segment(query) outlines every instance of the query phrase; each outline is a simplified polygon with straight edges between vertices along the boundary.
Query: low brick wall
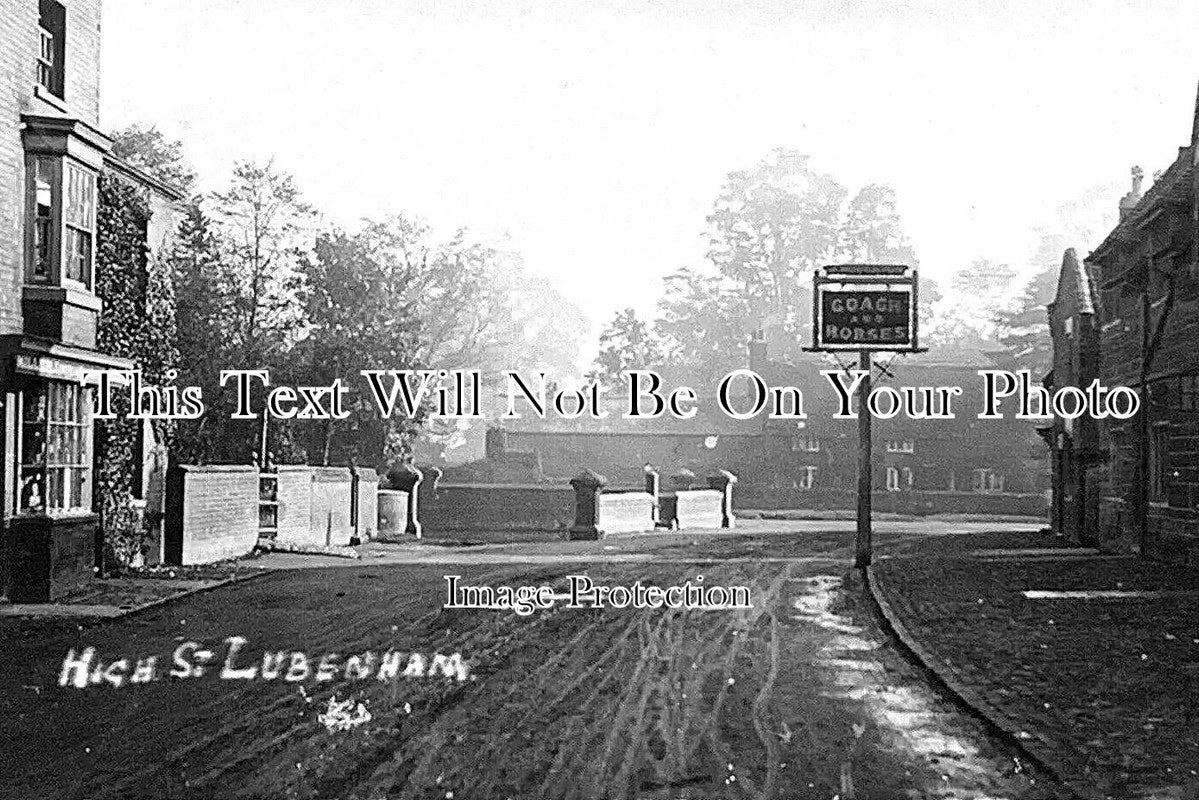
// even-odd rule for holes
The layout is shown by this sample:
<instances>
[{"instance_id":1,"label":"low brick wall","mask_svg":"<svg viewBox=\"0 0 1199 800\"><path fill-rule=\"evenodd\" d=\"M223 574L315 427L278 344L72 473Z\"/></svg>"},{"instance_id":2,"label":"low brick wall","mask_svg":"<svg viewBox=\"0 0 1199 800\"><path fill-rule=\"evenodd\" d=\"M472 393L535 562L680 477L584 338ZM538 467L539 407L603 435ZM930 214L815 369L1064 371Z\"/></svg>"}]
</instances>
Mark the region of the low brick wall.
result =
<instances>
[{"instance_id":1,"label":"low brick wall","mask_svg":"<svg viewBox=\"0 0 1199 800\"><path fill-rule=\"evenodd\" d=\"M429 495L422 494L418 514L427 537L443 532L479 531L566 532L575 517L575 493L570 486L523 484L441 484Z\"/></svg>"},{"instance_id":2,"label":"low brick wall","mask_svg":"<svg viewBox=\"0 0 1199 800\"><path fill-rule=\"evenodd\" d=\"M209 563L246 554L254 548L258 537L258 470L251 466L201 466L181 465L168 472L165 529L165 556L167 564L182 565Z\"/></svg>"},{"instance_id":3,"label":"low brick wall","mask_svg":"<svg viewBox=\"0 0 1199 800\"><path fill-rule=\"evenodd\" d=\"M1149 514L1149 530L1147 548L1151 557L1178 564L1199 565L1199 514L1195 510L1161 506L1151 506Z\"/></svg>"},{"instance_id":4,"label":"low brick wall","mask_svg":"<svg viewBox=\"0 0 1199 800\"><path fill-rule=\"evenodd\" d=\"M674 492L674 519L679 529L713 529L722 527L722 510L723 494L719 491L710 489L700 490L681 490Z\"/></svg>"},{"instance_id":5,"label":"low brick wall","mask_svg":"<svg viewBox=\"0 0 1199 800\"><path fill-rule=\"evenodd\" d=\"M1199 512L1189 509L1174 508L1161 505L1151 505L1149 509L1146 551L1150 558L1180 564L1192 565L1199 564ZM1100 548L1106 552L1121 553L1138 553L1141 546L1141 530L1138 515L1124 498L1107 496L1102 498L1099 506Z\"/></svg>"},{"instance_id":6,"label":"low brick wall","mask_svg":"<svg viewBox=\"0 0 1199 800\"><path fill-rule=\"evenodd\" d=\"M604 533L624 533L650 531L654 530L654 513L656 501L652 495L640 490L606 492L600 495L599 526Z\"/></svg>"},{"instance_id":7,"label":"low brick wall","mask_svg":"<svg viewBox=\"0 0 1199 800\"><path fill-rule=\"evenodd\" d=\"M946 514L979 514L1044 517L1048 520L1050 502L1045 494L984 493L937 491L877 491L872 494L872 509L877 512L919 515ZM746 491L737 491L734 496L737 508L774 509L831 509L852 510L856 509L856 492L849 490L769 490L765 492L753 492L752 488Z\"/></svg>"},{"instance_id":8,"label":"low brick wall","mask_svg":"<svg viewBox=\"0 0 1199 800\"><path fill-rule=\"evenodd\" d=\"M390 489L380 489L377 493L377 529L376 538L380 541L399 541L409 538L406 533L408 521L408 492Z\"/></svg>"}]
</instances>

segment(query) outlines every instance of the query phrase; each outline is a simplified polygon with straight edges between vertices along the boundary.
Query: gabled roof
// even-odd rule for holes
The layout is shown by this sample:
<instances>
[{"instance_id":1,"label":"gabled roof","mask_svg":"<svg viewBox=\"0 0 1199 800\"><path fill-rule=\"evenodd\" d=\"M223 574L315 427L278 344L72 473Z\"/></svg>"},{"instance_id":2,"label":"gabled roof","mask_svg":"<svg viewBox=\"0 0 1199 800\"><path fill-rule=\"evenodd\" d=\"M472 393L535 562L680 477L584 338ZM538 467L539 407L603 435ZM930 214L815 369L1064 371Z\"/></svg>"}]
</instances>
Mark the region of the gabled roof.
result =
<instances>
[{"instance_id":1,"label":"gabled roof","mask_svg":"<svg viewBox=\"0 0 1199 800\"><path fill-rule=\"evenodd\" d=\"M1068 314L1078 313L1093 314L1095 310L1094 286L1078 259L1074 248L1067 248L1063 257L1055 299L1048 307L1051 313L1055 309L1060 308Z\"/></svg>"},{"instance_id":2,"label":"gabled roof","mask_svg":"<svg viewBox=\"0 0 1199 800\"><path fill-rule=\"evenodd\" d=\"M1153 212L1165 205L1183 205L1191 202L1193 197L1194 161L1194 145L1180 148L1177 158L1155 182L1131 211L1089 256L1087 260L1102 260L1111 249L1120 243L1134 237L1134 233Z\"/></svg>"},{"instance_id":3,"label":"gabled roof","mask_svg":"<svg viewBox=\"0 0 1199 800\"><path fill-rule=\"evenodd\" d=\"M1163 206L1189 204L1194 202L1195 187L1194 183L1196 158L1199 153L1199 91L1197 91L1190 146L1180 147L1177 157L1167 170L1159 177L1140 200L1095 250L1087 257L1087 261L1099 261L1104 259L1113 247L1134 237L1134 233L1150 215Z\"/></svg>"}]
</instances>

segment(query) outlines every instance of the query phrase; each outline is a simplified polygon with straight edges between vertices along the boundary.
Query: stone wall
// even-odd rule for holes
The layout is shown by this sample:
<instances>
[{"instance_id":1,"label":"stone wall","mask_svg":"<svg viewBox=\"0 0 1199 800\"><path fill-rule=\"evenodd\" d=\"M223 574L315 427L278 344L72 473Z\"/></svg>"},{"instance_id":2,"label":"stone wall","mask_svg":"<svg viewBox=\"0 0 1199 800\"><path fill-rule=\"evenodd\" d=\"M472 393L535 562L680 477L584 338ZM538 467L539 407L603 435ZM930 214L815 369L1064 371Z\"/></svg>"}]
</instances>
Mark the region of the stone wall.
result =
<instances>
[{"instance_id":1,"label":"stone wall","mask_svg":"<svg viewBox=\"0 0 1199 800\"><path fill-rule=\"evenodd\" d=\"M654 496L643 491L606 491L601 495L599 512L600 526L605 533L626 533L652 531L654 527L654 514L657 500Z\"/></svg>"},{"instance_id":2,"label":"stone wall","mask_svg":"<svg viewBox=\"0 0 1199 800\"><path fill-rule=\"evenodd\" d=\"M282 546L348 546L355 532L351 517L353 480L349 469L341 467L319 467L286 465L278 467L278 531L275 541Z\"/></svg>"},{"instance_id":3,"label":"stone wall","mask_svg":"<svg viewBox=\"0 0 1199 800\"><path fill-rule=\"evenodd\" d=\"M493 532L511 531L530 532L566 532L575 517L575 493L569 485L498 484L484 485L441 484L427 496L423 493L418 515L426 537L435 537L438 533L478 530Z\"/></svg>"},{"instance_id":4,"label":"stone wall","mask_svg":"<svg viewBox=\"0 0 1199 800\"><path fill-rule=\"evenodd\" d=\"M722 523L721 505L723 497L721 492L710 489L684 490L675 492L675 522L679 529L713 529L720 528Z\"/></svg>"},{"instance_id":5,"label":"stone wall","mask_svg":"<svg viewBox=\"0 0 1199 800\"><path fill-rule=\"evenodd\" d=\"M1046 493L989 493L924 491L915 490L894 492L877 491L872 494L872 507L875 512L921 515L944 514L970 514L1043 517L1048 523L1050 500ZM856 493L850 490L800 490L782 493L775 492L765 495L755 492L751 485L734 493L735 506L744 509L776 509L853 510L856 503Z\"/></svg>"}]
</instances>

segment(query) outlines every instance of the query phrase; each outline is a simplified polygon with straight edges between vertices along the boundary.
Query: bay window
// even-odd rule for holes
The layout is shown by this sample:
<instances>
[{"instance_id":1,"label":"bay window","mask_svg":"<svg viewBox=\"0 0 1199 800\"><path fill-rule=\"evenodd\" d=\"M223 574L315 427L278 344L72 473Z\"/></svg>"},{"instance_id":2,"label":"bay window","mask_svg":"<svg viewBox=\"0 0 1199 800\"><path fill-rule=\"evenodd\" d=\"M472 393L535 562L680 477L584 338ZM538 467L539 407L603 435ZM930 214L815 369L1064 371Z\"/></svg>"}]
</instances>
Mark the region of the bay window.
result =
<instances>
[{"instance_id":1,"label":"bay window","mask_svg":"<svg viewBox=\"0 0 1199 800\"><path fill-rule=\"evenodd\" d=\"M32 283L61 285L91 291L93 282L97 194L97 176L94 170L68 157L30 155L27 160L30 243L27 271L28 280Z\"/></svg>"},{"instance_id":2,"label":"bay window","mask_svg":"<svg viewBox=\"0 0 1199 800\"><path fill-rule=\"evenodd\" d=\"M91 445L92 433L90 389L75 383L44 379L21 391L21 408L18 512L55 514L91 510L92 452Z\"/></svg>"}]
</instances>

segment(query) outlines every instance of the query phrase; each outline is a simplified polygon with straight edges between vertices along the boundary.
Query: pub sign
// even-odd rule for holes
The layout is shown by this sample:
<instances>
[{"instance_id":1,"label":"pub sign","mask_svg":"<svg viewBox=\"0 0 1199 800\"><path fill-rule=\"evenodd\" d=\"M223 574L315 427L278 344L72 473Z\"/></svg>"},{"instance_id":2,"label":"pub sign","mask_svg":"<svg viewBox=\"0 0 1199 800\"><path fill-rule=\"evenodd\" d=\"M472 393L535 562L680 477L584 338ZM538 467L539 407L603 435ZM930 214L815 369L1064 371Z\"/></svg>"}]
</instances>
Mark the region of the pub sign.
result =
<instances>
[{"instance_id":1,"label":"pub sign","mask_svg":"<svg viewBox=\"0 0 1199 800\"><path fill-rule=\"evenodd\" d=\"M817 270L814 282L814 350L874 350L917 351L917 295L915 270L901 265L876 265L855 264L823 267Z\"/></svg>"}]
</instances>

